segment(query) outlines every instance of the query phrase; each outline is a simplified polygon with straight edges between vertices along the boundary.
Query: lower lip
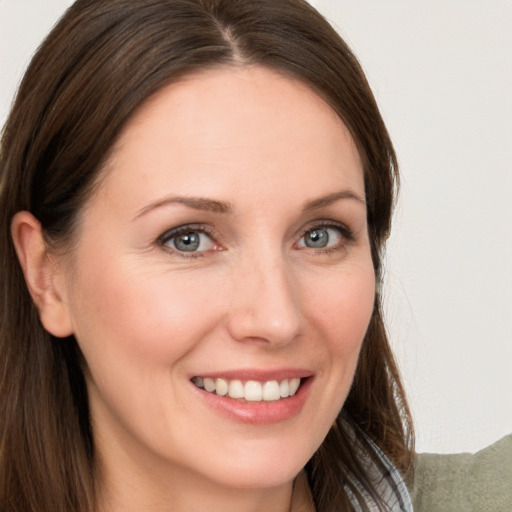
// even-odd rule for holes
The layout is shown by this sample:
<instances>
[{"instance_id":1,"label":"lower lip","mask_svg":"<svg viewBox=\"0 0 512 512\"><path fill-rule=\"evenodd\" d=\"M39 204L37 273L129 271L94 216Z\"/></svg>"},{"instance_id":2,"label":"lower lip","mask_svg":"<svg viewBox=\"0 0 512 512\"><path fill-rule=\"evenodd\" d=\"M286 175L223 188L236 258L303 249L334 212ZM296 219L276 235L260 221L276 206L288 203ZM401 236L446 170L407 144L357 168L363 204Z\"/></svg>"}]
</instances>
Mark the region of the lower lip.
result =
<instances>
[{"instance_id":1,"label":"lower lip","mask_svg":"<svg viewBox=\"0 0 512 512\"><path fill-rule=\"evenodd\" d=\"M192 383L191 384L200 394L203 400L216 411L229 418L240 423L259 425L265 425L277 423L285 421L299 414L306 402L313 379L311 376L302 381L301 385L294 396L276 401L271 401L249 402L232 399L228 396L219 396L214 393L209 392L199 388Z\"/></svg>"}]
</instances>

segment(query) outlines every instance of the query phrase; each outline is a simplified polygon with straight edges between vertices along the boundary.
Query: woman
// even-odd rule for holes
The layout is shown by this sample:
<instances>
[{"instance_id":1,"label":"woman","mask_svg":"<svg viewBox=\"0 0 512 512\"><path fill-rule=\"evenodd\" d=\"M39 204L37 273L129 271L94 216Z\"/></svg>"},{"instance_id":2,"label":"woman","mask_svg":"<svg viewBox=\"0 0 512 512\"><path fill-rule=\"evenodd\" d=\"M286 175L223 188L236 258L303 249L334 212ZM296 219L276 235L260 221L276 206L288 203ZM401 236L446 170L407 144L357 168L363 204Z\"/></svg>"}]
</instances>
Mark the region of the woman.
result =
<instances>
[{"instance_id":1,"label":"woman","mask_svg":"<svg viewBox=\"0 0 512 512\"><path fill-rule=\"evenodd\" d=\"M302 0L79 0L69 9L36 54L24 78L3 133L1 152L2 255L1 404L0 510L12 511L223 510L251 511L411 510L400 474L409 470L412 454L412 428L404 394L384 330L379 301L380 258L388 232L397 176L396 158L380 114L357 60L327 22Z\"/></svg>"}]
</instances>

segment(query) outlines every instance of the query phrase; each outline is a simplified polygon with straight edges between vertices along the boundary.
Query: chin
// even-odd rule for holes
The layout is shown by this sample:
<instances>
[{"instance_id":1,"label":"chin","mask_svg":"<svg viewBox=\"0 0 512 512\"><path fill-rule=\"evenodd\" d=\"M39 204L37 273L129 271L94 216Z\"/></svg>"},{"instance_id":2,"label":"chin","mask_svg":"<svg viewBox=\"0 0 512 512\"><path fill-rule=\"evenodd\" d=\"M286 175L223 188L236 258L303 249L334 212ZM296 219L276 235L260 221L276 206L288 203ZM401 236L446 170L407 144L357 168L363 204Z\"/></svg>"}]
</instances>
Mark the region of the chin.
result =
<instances>
[{"instance_id":1,"label":"chin","mask_svg":"<svg viewBox=\"0 0 512 512\"><path fill-rule=\"evenodd\" d=\"M314 452L314 448L306 449L305 443L294 442L292 446L284 441L277 448L274 443L263 443L259 442L245 447L241 446L236 452L226 453L224 457L217 458L217 464L211 463L207 464L214 479L225 486L240 489L277 487L293 480L306 464ZM215 472L210 470L215 466Z\"/></svg>"},{"instance_id":2,"label":"chin","mask_svg":"<svg viewBox=\"0 0 512 512\"><path fill-rule=\"evenodd\" d=\"M288 466L279 467L267 465L264 467L239 467L233 468L230 472L225 474L230 477L217 482L222 485L234 489L261 489L278 487L292 481L302 469L302 465L292 467Z\"/></svg>"}]
</instances>

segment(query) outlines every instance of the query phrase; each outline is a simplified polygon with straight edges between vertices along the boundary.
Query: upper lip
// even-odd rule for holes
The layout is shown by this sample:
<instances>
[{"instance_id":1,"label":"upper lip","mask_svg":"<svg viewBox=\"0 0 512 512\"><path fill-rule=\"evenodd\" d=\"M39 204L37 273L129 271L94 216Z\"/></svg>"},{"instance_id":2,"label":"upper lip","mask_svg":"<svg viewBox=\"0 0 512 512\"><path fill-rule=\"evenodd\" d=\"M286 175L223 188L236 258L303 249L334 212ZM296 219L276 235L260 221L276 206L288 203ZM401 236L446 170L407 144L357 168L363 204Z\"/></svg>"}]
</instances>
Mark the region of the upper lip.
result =
<instances>
[{"instance_id":1,"label":"upper lip","mask_svg":"<svg viewBox=\"0 0 512 512\"><path fill-rule=\"evenodd\" d=\"M202 372L191 375L191 378L198 376L198 377L215 379L220 378L228 380L240 380L245 381L252 380L262 382L277 380L277 381L294 378L306 378L312 376L313 372L310 370L298 368L284 368L280 369L235 369L222 371L208 372Z\"/></svg>"}]
</instances>

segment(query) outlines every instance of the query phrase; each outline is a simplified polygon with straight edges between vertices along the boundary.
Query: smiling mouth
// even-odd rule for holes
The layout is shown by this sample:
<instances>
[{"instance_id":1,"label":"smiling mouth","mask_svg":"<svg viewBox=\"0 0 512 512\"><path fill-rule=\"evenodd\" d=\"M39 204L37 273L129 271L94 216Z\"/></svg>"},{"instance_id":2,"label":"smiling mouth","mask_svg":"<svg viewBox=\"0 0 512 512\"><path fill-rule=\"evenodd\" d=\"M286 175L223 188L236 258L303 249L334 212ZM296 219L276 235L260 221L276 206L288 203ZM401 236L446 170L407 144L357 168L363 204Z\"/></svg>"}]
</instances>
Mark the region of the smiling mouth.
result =
<instances>
[{"instance_id":1,"label":"smiling mouth","mask_svg":"<svg viewBox=\"0 0 512 512\"><path fill-rule=\"evenodd\" d=\"M192 383L197 387L213 394L220 396L226 396L235 399L244 400L248 402L270 402L279 401L294 396L297 392L301 385L302 379L298 378L294 378L279 380L271 380L263 382L252 380L243 381L237 379L231 380L220 378L204 378L197 376L191 379Z\"/></svg>"}]
</instances>

